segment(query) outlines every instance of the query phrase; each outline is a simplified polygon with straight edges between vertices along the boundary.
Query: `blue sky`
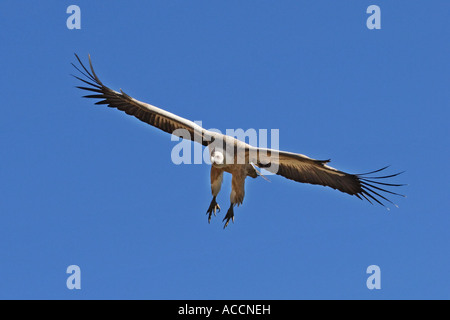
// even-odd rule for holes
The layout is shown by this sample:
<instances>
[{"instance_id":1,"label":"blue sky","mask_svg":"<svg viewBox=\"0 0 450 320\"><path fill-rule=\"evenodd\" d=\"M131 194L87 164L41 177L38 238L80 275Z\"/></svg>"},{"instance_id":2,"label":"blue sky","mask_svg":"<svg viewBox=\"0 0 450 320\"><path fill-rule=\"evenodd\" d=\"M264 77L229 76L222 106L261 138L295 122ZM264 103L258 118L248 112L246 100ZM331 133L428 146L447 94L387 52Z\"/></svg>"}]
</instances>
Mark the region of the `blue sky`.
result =
<instances>
[{"instance_id":1,"label":"blue sky","mask_svg":"<svg viewBox=\"0 0 450 320\"><path fill-rule=\"evenodd\" d=\"M1 78L2 96L0 182L0 298L81 299L382 299L450 298L449 171L449 60L450 52L448 18L450 3L443 1L186 1L5 1L0 2ZM280 177L271 177L271 184L261 179L247 180L244 204L235 210L236 221L223 231L223 211L208 225L205 213L211 201L208 165L174 165L169 157L174 144L170 136L118 111L95 105L82 97L70 62L75 62L74 51L84 60L91 54L96 71L106 85L192 120L201 120L206 128L280 129L280 148L320 159L332 159L331 165L347 172L366 172L391 164L390 172L407 171L392 181L409 185L400 189L408 198L393 198L400 207L390 211L328 188L295 183ZM73 3L81 7L81 30L66 29L66 8ZM77 264L81 269L81 290L66 289L66 267ZM381 290L366 289L366 267L377 264L381 269ZM366 8L373 3L381 7L381 30L368 30ZM231 178L226 176L218 201L222 208L228 208Z\"/></svg>"}]
</instances>

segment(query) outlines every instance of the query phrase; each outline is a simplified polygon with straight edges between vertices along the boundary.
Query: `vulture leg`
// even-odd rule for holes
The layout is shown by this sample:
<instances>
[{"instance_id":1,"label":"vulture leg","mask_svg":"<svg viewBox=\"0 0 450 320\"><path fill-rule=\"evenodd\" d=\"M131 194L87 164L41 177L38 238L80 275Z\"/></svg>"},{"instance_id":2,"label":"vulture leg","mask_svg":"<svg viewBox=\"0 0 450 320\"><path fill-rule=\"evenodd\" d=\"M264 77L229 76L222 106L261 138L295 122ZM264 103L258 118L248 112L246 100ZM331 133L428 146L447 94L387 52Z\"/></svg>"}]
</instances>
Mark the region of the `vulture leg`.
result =
<instances>
[{"instance_id":1,"label":"vulture leg","mask_svg":"<svg viewBox=\"0 0 450 320\"><path fill-rule=\"evenodd\" d=\"M210 223L211 217L214 212L214 216L216 216L216 211L220 213L220 206L216 203L216 198L221 188L221 186L223 178L223 169L217 168L213 166L211 168L211 189L213 197L213 198L208 209L206 213L208 216L208 223Z\"/></svg>"},{"instance_id":2,"label":"vulture leg","mask_svg":"<svg viewBox=\"0 0 450 320\"><path fill-rule=\"evenodd\" d=\"M245 179L247 175L247 170L245 165L235 165L230 171L232 175L232 190L230 196L230 200L231 204L225 217L222 221L226 221L224 227L225 229L231 219L234 223L234 207L237 203L238 206L243 203L245 192L244 188L245 184Z\"/></svg>"}]
</instances>

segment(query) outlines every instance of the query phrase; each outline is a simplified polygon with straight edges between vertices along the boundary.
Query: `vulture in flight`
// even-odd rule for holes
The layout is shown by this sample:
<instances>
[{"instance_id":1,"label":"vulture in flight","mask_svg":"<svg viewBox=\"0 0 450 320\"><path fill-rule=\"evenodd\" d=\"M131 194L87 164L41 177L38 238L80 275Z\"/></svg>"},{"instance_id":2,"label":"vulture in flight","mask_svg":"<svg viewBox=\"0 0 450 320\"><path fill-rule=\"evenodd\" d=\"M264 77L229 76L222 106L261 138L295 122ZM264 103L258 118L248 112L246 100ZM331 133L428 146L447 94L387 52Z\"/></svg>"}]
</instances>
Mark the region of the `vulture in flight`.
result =
<instances>
[{"instance_id":1,"label":"vulture in flight","mask_svg":"<svg viewBox=\"0 0 450 320\"><path fill-rule=\"evenodd\" d=\"M225 229L231 219L234 223L234 206L242 204L245 192L244 188L245 180L248 176L254 178L262 175L257 168L263 168L273 173L298 182L326 186L368 201L372 204L374 202L384 206L383 201L395 204L382 193L387 193L402 196L402 195L385 189L386 186L391 187L404 186L400 184L385 183L383 179L394 177L403 172L389 175L373 176L377 172L382 171L388 167L362 174L350 174L336 169L327 165L330 160L316 160L300 154L252 146L233 137L207 130L191 121L149 104L136 100L122 91L118 92L109 88L102 83L93 69L91 60L89 55L89 71L84 65L79 57L75 54L81 68L71 63L82 75L73 76L85 84L77 88L95 93L83 96L87 98L100 99L94 104L108 106L122 111L165 132L200 143L204 146L208 147L211 161L211 189L213 198L207 211L208 223L213 215L220 211L220 205L215 201L221 187L224 172L230 173L232 177L232 189L230 197L230 206L223 220Z\"/></svg>"}]
</instances>

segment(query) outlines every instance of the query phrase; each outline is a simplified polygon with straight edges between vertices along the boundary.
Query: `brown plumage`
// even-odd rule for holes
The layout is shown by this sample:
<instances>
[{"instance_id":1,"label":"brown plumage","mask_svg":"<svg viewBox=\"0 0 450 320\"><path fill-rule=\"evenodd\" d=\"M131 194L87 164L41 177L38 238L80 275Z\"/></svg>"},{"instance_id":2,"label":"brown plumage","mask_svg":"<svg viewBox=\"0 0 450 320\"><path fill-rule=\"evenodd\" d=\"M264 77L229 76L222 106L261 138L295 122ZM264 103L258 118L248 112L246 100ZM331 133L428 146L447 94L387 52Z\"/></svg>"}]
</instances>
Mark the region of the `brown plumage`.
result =
<instances>
[{"instance_id":1,"label":"brown plumage","mask_svg":"<svg viewBox=\"0 0 450 320\"><path fill-rule=\"evenodd\" d=\"M149 104L137 100L129 96L122 91L118 92L106 87L99 79L94 71L90 57L89 58L90 72L84 65L76 54L75 55L82 69L72 64L86 79L74 76L88 86L78 86L77 88L95 93L83 97L99 99L96 105L105 105L122 111L165 132L200 143L208 147L212 161L211 172L211 187L213 198L207 212L209 222L212 214L221 211L216 199L221 187L224 172L232 174L232 189L230 197L230 206L224 219L226 228L230 220L234 221L234 206L242 204L245 193L245 180L247 176L255 178L261 175L255 167L263 168L270 172L298 182L326 186L357 197L361 199L365 199L371 203L375 202L383 205L382 200L393 203L380 193L386 193L403 196L397 193L381 188L386 186L390 187L403 186L399 184L382 182L378 180L394 177L401 173L383 176L370 176L387 168L386 167L364 174L351 174L340 171L327 165L330 160L316 160L300 154L276 150L259 148L247 144L232 137L204 129L195 123Z\"/></svg>"}]
</instances>

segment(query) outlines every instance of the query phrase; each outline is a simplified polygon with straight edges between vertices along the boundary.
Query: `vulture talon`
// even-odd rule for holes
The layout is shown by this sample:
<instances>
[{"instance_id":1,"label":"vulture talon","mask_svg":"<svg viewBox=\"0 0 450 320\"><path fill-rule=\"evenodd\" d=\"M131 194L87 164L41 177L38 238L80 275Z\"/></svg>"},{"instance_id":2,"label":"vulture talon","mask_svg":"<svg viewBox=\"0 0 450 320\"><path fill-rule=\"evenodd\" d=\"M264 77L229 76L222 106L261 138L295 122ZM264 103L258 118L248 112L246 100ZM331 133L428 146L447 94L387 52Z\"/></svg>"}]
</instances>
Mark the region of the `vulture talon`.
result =
<instances>
[{"instance_id":1,"label":"vulture talon","mask_svg":"<svg viewBox=\"0 0 450 320\"><path fill-rule=\"evenodd\" d=\"M213 198L209 207L206 213L208 216L208 223L210 223L212 214L214 214L214 216L216 216L216 212L220 212L220 207L216 201L216 197L213 197Z\"/></svg>"},{"instance_id":2,"label":"vulture talon","mask_svg":"<svg viewBox=\"0 0 450 320\"><path fill-rule=\"evenodd\" d=\"M234 223L234 215L233 204L232 204L227 212L227 213L223 220L221 221L225 221L226 220L225 224L223 228L225 229L228 225L230 220Z\"/></svg>"}]
</instances>

